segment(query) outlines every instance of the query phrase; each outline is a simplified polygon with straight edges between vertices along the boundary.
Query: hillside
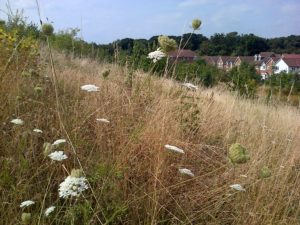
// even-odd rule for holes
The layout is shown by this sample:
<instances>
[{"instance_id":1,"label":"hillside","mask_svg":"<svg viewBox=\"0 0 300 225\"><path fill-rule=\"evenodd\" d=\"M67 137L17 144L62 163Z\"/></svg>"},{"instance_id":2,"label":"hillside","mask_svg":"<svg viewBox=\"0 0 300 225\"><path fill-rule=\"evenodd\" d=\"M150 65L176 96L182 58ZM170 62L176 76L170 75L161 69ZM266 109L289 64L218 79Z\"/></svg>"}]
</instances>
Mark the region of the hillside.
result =
<instances>
[{"instance_id":1,"label":"hillside","mask_svg":"<svg viewBox=\"0 0 300 225\"><path fill-rule=\"evenodd\" d=\"M28 62L23 64L18 61L1 75L1 99L0 173L1 207L0 224L34 224L221 224L300 224L299 202L300 198L299 172L300 120L299 109L277 104L265 105L263 100L246 100L219 88L211 89L200 88L196 91L189 90L177 82L160 78L138 71L132 73L124 67L111 64L102 64L86 59L71 59L61 54L53 53L54 67L52 69L48 50L44 49L38 59L38 68L28 73ZM72 172L72 176L86 178L86 186L79 196L64 198L59 196L59 186L74 168L83 170ZM233 165L228 158L230 146L238 142L249 151L249 158ZM67 158L61 161L50 160L49 153L56 151L63 151ZM82 90L82 85L95 84L99 90L89 92ZM24 200L32 200L35 204L22 208L18 207ZM44 210L51 205L56 207L48 217L44 216ZM57 139L65 139L66 143L52 145ZM21 119L24 123L11 123L16 118ZM175 146L180 149L175 150L165 145ZM179 153L183 149L184 154Z\"/></svg>"}]
</instances>

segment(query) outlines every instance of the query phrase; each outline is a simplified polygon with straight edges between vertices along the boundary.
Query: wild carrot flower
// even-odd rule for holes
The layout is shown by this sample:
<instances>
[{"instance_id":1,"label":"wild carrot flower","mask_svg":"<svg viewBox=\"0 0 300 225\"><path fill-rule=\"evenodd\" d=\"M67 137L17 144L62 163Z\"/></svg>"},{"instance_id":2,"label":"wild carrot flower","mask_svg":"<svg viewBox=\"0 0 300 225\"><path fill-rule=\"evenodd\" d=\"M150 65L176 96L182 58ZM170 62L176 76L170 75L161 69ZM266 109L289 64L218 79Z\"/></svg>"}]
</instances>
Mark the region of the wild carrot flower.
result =
<instances>
[{"instance_id":1,"label":"wild carrot flower","mask_svg":"<svg viewBox=\"0 0 300 225\"><path fill-rule=\"evenodd\" d=\"M49 216L49 214L53 212L55 208L55 206L52 206L48 207L45 211L44 215L47 217Z\"/></svg>"},{"instance_id":2,"label":"wild carrot flower","mask_svg":"<svg viewBox=\"0 0 300 225\"><path fill-rule=\"evenodd\" d=\"M179 172L182 174L187 175L193 177L194 177L194 173L190 172L192 171L186 168L182 168L184 169L179 169Z\"/></svg>"},{"instance_id":3,"label":"wild carrot flower","mask_svg":"<svg viewBox=\"0 0 300 225\"><path fill-rule=\"evenodd\" d=\"M98 91L99 87L92 84L87 84L89 85L85 85L81 86L81 90L83 90L89 92L94 92Z\"/></svg>"},{"instance_id":4,"label":"wild carrot flower","mask_svg":"<svg viewBox=\"0 0 300 225\"><path fill-rule=\"evenodd\" d=\"M160 60L167 55L164 54L166 53L163 53L160 49L159 47L157 50L149 53L147 58L151 59L155 63Z\"/></svg>"},{"instance_id":5,"label":"wild carrot flower","mask_svg":"<svg viewBox=\"0 0 300 225\"><path fill-rule=\"evenodd\" d=\"M55 141L54 142L52 145L59 145L63 143L66 143L66 139L59 139Z\"/></svg>"},{"instance_id":6,"label":"wild carrot flower","mask_svg":"<svg viewBox=\"0 0 300 225\"><path fill-rule=\"evenodd\" d=\"M198 86L194 85L191 83L184 83L181 85L191 90L198 90Z\"/></svg>"},{"instance_id":7,"label":"wild carrot flower","mask_svg":"<svg viewBox=\"0 0 300 225\"><path fill-rule=\"evenodd\" d=\"M165 145L165 148L172 151L179 153L184 154L184 150L181 149L175 146L170 145L166 144L168 145Z\"/></svg>"},{"instance_id":8,"label":"wild carrot flower","mask_svg":"<svg viewBox=\"0 0 300 225\"><path fill-rule=\"evenodd\" d=\"M16 119L11 120L11 124L12 123L16 125L23 125L24 123L24 121L18 118Z\"/></svg>"},{"instance_id":9,"label":"wild carrot flower","mask_svg":"<svg viewBox=\"0 0 300 225\"><path fill-rule=\"evenodd\" d=\"M20 204L20 207L22 208L35 204L35 202L31 200L27 200L23 202Z\"/></svg>"},{"instance_id":10,"label":"wild carrot flower","mask_svg":"<svg viewBox=\"0 0 300 225\"><path fill-rule=\"evenodd\" d=\"M39 133L43 133L43 131L39 129L33 129L34 132Z\"/></svg>"},{"instance_id":11,"label":"wild carrot flower","mask_svg":"<svg viewBox=\"0 0 300 225\"><path fill-rule=\"evenodd\" d=\"M109 123L110 123L110 121L106 119L102 118L97 118L96 120L100 122Z\"/></svg>"},{"instance_id":12,"label":"wild carrot flower","mask_svg":"<svg viewBox=\"0 0 300 225\"><path fill-rule=\"evenodd\" d=\"M61 161L68 158L67 155L65 155L63 151L55 151L48 155L52 160L57 161Z\"/></svg>"},{"instance_id":13,"label":"wild carrot flower","mask_svg":"<svg viewBox=\"0 0 300 225\"><path fill-rule=\"evenodd\" d=\"M247 191L239 184L234 184L229 186L231 187L231 188L238 191Z\"/></svg>"},{"instance_id":14,"label":"wild carrot flower","mask_svg":"<svg viewBox=\"0 0 300 225\"><path fill-rule=\"evenodd\" d=\"M68 176L59 186L59 197L64 198L68 198L66 197L72 196L76 197L80 195L84 190L88 189L87 180L85 177L78 177Z\"/></svg>"}]
</instances>

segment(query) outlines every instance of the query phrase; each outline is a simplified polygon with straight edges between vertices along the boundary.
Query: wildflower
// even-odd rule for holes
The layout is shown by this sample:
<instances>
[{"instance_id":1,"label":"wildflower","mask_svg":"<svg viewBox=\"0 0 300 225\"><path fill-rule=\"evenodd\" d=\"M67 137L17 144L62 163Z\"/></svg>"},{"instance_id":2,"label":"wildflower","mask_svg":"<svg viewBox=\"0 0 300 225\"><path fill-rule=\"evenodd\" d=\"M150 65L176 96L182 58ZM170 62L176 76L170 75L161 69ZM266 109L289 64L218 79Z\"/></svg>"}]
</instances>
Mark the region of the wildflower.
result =
<instances>
[{"instance_id":1,"label":"wildflower","mask_svg":"<svg viewBox=\"0 0 300 225\"><path fill-rule=\"evenodd\" d=\"M33 132L39 133L43 133L43 131L39 129L33 129Z\"/></svg>"},{"instance_id":2,"label":"wildflower","mask_svg":"<svg viewBox=\"0 0 300 225\"><path fill-rule=\"evenodd\" d=\"M229 186L231 187L231 188L238 191L247 191L239 184L234 184Z\"/></svg>"},{"instance_id":3,"label":"wildflower","mask_svg":"<svg viewBox=\"0 0 300 225\"><path fill-rule=\"evenodd\" d=\"M91 84L87 84L89 85L85 85L81 86L81 90L83 90L89 92L94 92L98 91L99 87Z\"/></svg>"},{"instance_id":4,"label":"wildflower","mask_svg":"<svg viewBox=\"0 0 300 225\"><path fill-rule=\"evenodd\" d=\"M164 54L166 53L163 53L160 49L159 47L157 50L149 53L147 58L151 59L155 63L160 60L167 55Z\"/></svg>"},{"instance_id":5,"label":"wildflower","mask_svg":"<svg viewBox=\"0 0 300 225\"><path fill-rule=\"evenodd\" d=\"M159 36L158 39L159 44L163 51L166 53L170 52L176 49L177 48L177 44L175 40L170 38L166 36Z\"/></svg>"},{"instance_id":6,"label":"wildflower","mask_svg":"<svg viewBox=\"0 0 300 225\"><path fill-rule=\"evenodd\" d=\"M200 27L202 22L200 22L202 21L198 19L194 19L192 22L192 27L194 30L198 30Z\"/></svg>"},{"instance_id":7,"label":"wildflower","mask_svg":"<svg viewBox=\"0 0 300 225\"><path fill-rule=\"evenodd\" d=\"M42 25L42 33L48 36L51 36L53 33L54 29L52 25L48 23L46 23Z\"/></svg>"},{"instance_id":8,"label":"wildflower","mask_svg":"<svg viewBox=\"0 0 300 225\"><path fill-rule=\"evenodd\" d=\"M65 155L63 151L55 151L48 155L52 160L57 161L61 161L68 158L67 155Z\"/></svg>"},{"instance_id":9,"label":"wildflower","mask_svg":"<svg viewBox=\"0 0 300 225\"><path fill-rule=\"evenodd\" d=\"M66 143L66 139L59 139L55 141L52 145L59 145L63 143Z\"/></svg>"},{"instance_id":10,"label":"wildflower","mask_svg":"<svg viewBox=\"0 0 300 225\"><path fill-rule=\"evenodd\" d=\"M45 211L44 215L47 217L49 216L49 214L53 212L55 208L55 206L52 206L48 207Z\"/></svg>"},{"instance_id":11,"label":"wildflower","mask_svg":"<svg viewBox=\"0 0 300 225\"><path fill-rule=\"evenodd\" d=\"M247 175L242 174L241 176L240 174L240 177L247 178Z\"/></svg>"},{"instance_id":12,"label":"wildflower","mask_svg":"<svg viewBox=\"0 0 300 225\"><path fill-rule=\"evenodd\" d=\"M191 90L198 90L198 86L194 85L191 83L184 83L181 85Z\"/></svg>"},{"instance_id":13,"label":"wildflower","mask_svg":"<svg viewBox=\"0 0 300 225\"><path fill-rule=\"evenodd\" d=\"M259 176L261 178L267 178L271 176L271 171L267 166L263 166L260 171Z\"/></svg>"},{"instance_id":14,"label":"wildflower","mask_svg":"<svg viewBox=\"0 0 300 225\"><path fill-rule=\"evenodd\" d=\"M24 123L24 121L18 118L16 119L11 120L11 123L18 125L23 125Z\"/></svg>"},{"instance_id":15,"label":"wildflower","mask_svg":"<svg viewBox=\"0 0 300 225\"><path fill-rule=\"evenodd\" d=\"M31 220L31 213L22 213L21 217L22 223L23 224L25 225L30 224Z\"/></svg>"},{"instance_id":16,"label":"wildflower","mask_svg":"<svg viewBox=\"0 0 300 225\"><path fill-rule=\"evenodd\" d=\"M229 151L229 157L230 161L234 164L244 163L248 161L250 158L249 154L246 148L239 144L240 143L236 143L232 145L231 144Z\"/></svg>"},{"instance_id":17,"label":"wildflower","mask_svg":"<svg viewBox=\"0 0 300 225\"><path fill-rule=\"evenodd\" d=\"M109 123L110 123L110 121L106 119L102 118L97 118L96 120L100 122Z\"/></svg>"},{"instance_id":18,"label":"wildflower","mask_svg":"<svg viewBox=\"0 0 300 225\"><path fill-rule=\"evenodd\" d=\"M22 208L35 204L35 202L31 200L28 200L23 202L20 204L21 209Z\"/></svg>"},{"instance_id":19,"label":"wildflower","mask_svg":"<svg viewBox=\"0 0 300 225\"><path fill-rule=\"evenodd\" d=\"M175 146L170 145L166 144L168 145L165 145L165 148L172 151L179 153L184 154L184 150L181 149Z\"/></svg>"},{"instance_id":20,"label":"wildflower","mask_svg":"<svg viewBox=\"0 0 300 225\"><path fill-rule=\"evenodd\" d=\"M88 185L86 183L87 179L84 177L73 177L72 175L65 178L65 179L59 186L59 197L64 198L66 198L70 196L74 196L76 197L80 195L84 190L88 189Z\"/></svg>"},{"instance_id":21,"label":"wildflower","mask_svg":"<svg viewBox=\"0 0 300 225\"><path fill-rule=\"evenodd\" d=\"M191 171L191 170L184 168L183 169L179 169L179 172L182 174L184 174L189 176L194 177L194 175Z\"/></svg>"}]
</instances>

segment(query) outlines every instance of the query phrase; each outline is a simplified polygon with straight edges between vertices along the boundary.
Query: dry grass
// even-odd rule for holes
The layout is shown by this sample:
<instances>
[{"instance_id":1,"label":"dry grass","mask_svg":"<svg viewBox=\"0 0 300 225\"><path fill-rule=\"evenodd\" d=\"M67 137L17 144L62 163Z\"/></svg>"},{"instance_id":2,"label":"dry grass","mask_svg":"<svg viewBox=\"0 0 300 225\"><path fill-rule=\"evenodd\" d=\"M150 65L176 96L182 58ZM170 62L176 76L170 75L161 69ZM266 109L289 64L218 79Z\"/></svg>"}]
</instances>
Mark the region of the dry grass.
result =
<instances>
[{"instance_id":1,"label":"dry grass","mask_svg":"<svg viewBox=\"0 0 300 225\"><path fill-rule=\"evenodd\" d=\"M250 100L240 99L225 91L202 89L196 92L188 91L175 82L162 79L139 72L134 73L132 89L125 84L128 71L124 68L106 64L101 65L87 60L70 60L58 54L54 56L58 79L58 108L49 64L45 66L39 77L24 78L13 72L2 81L0 89L1 95L0 177L1 203L0 224L19 224L22 211L18 206L23 200L32 199L37 203L29 209L23 210L33 213L32 224L209 224L300 224L300 181L299 177L300 167L299 149L300 143L300 120L299 109L280 105L267 106L260 100ZM67 175L67 171L80 167L79 160L90 182L92 189L76 200L63 200L58 198L58 185ZM59 138L67 138L69 143L63 149L69 157L64 163L53 163L43 155L43 142L52 142ZM227 152L230 145L239 142L250 151L251 159L247 163L233 167L227 160ZM79 89L82 84L97 84L100 88L100 92L86 93ZM271 177L264 179L258 178L259 170L264 166L268 166L272 172ZM175 145L185 150L184 156L164 149L165 144ZM43 209L51 205L58 206L55 212L49 219L42 216ZM192 170L196 176L192 178L181 175L177 169L186 167ZM8 121L17 117L23 119L26 123L18 128ZM239 183L245 187L246 192L233 191L228 185ZM102 78L101 73L109 68L111 71L107 79ZM108 124L97 122L95 118L106 118L111 121ZM39 136L31 131L35 128L40 128L45 132ZM44 90L38 95L33 88L38 85Z\"/></svg>"}]
</instances>

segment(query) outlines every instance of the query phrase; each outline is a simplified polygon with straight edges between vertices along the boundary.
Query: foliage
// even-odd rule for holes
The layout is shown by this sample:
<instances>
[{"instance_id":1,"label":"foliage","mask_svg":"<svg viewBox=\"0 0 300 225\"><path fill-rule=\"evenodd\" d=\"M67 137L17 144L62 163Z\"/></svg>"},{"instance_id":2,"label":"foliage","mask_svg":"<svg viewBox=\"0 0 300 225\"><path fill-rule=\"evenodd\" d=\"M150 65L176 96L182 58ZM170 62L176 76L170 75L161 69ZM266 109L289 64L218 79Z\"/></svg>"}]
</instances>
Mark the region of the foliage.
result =
<instances>
[{"instance_id":1,"label":"foliage","mask_svg":"<svg viewBox=\"0 0 300 225\"><path fill-rule=\"evenodd\" d=\"M158 42L160 46L165 53L168 53L176 49L177 48L177 44L175 40L166 36L159 36L158 38Z\"/></svg>"}]
</instances>

